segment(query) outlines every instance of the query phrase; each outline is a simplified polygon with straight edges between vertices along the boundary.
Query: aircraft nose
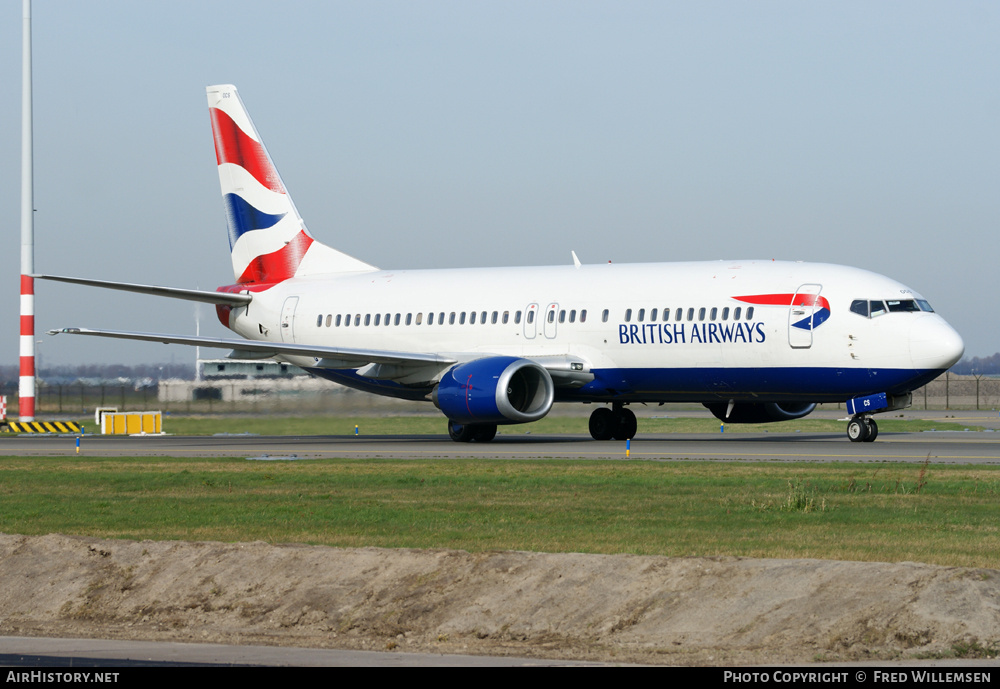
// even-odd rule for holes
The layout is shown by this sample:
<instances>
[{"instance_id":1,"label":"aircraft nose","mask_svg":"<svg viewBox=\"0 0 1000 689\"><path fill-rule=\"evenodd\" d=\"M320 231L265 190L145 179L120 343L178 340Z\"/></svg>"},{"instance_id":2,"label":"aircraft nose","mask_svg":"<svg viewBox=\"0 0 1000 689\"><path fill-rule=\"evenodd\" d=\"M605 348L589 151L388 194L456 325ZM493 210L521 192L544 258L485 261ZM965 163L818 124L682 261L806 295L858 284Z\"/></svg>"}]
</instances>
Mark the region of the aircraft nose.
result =
<instances>
[{"instance_id":1,"label":"aircraft nose","mask_svg":"<svg viewBox=\"0 0 1000 689\"><path fill-rule=\"evenodd\" d=\"M909 346L912 363L915 368L945 370L957 363L964 353L964 343L961 336L945 321L935 314L917 320L910 329Z\"/></svg>"}]
</instances>

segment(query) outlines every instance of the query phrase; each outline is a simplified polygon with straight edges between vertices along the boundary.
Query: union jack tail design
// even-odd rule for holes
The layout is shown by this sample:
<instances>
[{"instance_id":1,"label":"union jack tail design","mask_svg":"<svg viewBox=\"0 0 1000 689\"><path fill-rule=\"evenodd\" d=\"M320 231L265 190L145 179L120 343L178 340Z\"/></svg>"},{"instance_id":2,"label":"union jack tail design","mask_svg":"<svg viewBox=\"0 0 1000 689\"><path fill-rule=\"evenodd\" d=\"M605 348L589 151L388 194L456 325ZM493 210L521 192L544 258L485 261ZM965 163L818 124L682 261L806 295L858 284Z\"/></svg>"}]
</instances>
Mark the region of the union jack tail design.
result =
<instances>
[{"instance_id":1,"label":"union jack tail design","mask_svg":"<svg viewBox=\"0 0 1000 689\"><path fill-rule=\"evenodd\" d=\"M222 194L226 211L234 276L238 284L259 288L281 282L294 276L349 272L373 271L375 267L333 249L315 240L306 228L234 86L218 85L206 87Z\"/></svg>"}]
</instances>

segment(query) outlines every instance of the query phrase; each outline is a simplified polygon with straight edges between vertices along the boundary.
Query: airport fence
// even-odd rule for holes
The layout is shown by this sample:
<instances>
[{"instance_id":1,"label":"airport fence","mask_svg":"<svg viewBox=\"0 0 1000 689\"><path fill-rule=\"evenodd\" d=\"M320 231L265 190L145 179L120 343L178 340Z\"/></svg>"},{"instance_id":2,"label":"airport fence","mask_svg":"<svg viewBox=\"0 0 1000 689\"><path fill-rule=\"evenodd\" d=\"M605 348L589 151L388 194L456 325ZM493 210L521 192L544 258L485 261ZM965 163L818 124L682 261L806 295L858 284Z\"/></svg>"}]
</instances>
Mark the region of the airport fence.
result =
<instances>
[{"instance_id":1,"label":"airport fence","mask_svg":"<svg viewBox=\"0 0 1000 689\"><path fill-rule=\"evenodd\" d=\"M314 378L298 377L290 379L268 380L161 381L158 385L137 388L129 384L47 384L40 380L36 389L36 416L75 418L92 416L96 407L112 407L122 411L159 411L178 414L329 414L376 415L384 413L410 413L433 412L431 405L391 399L360 392ZM958 376L949 373L913 392L913 410L995 410L1000 408L1000 378L983 376ZM18 387L16 382L0 385L0 394L7 396L7 416L16 419ZM573 411L568 404L559 411ZM577 410L589 414L588 407Z\"/></svg>"}]
</instances>

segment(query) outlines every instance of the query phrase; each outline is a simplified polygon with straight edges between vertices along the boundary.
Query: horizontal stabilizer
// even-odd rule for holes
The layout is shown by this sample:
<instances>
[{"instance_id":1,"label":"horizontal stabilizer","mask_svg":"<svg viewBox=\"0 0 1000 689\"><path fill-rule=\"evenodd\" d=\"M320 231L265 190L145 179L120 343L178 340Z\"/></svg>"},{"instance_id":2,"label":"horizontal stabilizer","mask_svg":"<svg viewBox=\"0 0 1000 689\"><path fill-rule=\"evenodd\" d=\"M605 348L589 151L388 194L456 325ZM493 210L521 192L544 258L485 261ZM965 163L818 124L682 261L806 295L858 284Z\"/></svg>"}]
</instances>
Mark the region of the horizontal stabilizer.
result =
<instances>
[{"instance_id":1,"label":"horizontal stabilizer","mask_svg":"<svg viewBox=\"0 0 1000 689\"><path fill-rule=\"evenodd\" d=\"M229 293L145 285L60 276L40 275L32 275L31 277L46 280L133 292L150 295L161 296L206 303L238 306L248 304L252 301L252 296L248 293Z\"/></svg>"}]
</instances>

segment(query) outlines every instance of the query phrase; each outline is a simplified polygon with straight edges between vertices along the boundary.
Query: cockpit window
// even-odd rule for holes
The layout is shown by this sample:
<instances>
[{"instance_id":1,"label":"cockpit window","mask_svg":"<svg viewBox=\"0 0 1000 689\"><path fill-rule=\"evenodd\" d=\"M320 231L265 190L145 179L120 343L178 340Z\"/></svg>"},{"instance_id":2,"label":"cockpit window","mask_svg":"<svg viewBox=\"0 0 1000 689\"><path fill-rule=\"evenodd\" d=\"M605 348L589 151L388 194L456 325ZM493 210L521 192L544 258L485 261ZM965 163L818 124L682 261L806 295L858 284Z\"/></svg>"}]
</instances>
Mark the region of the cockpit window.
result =
<instances>
[{"instance_id":1,"label":"cockpit window","mask_svg":"<svg viewBox=\"0 0 1000 689\"><path fill-rule=\"evenodd\" d=\"M864 317L874 318L889 313L912 312L934 312L929 303L925 300L920 299L896 300L859 300L851 301L850 311Z\"/></svg>"},{"instance_id":2,"label":"cockpit window","mask_svg":"<svg viewBox=\"0 0 1000 689\"><path fill-rule=\"evenodd\" d=\"M888 300L886 303L890 312L917 312L921 310L914 300Z\"/></svg>"}]
</instances>

